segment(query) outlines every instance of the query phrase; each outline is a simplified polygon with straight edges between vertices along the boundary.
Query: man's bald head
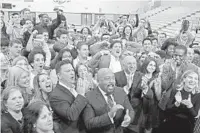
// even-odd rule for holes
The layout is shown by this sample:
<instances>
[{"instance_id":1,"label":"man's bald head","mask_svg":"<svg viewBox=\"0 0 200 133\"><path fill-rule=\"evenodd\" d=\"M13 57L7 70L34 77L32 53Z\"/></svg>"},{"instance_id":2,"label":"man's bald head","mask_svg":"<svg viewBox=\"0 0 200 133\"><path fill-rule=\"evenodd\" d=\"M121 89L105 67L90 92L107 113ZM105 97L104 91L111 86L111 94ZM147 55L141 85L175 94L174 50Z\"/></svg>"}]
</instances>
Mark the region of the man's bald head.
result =
<instances>
[{"instance_id":1,"label":"man's bald head","mask_svg":"<svg viewBox=\"0 0 200 133\"><path fill-rule=\"evenodd\" d=\"M136 71L137 67L137 62L135 57L131 56L126 56L123 60L122 62L124 71L128 73L134 73Z\"/></svg>"},{"instance_id":2,"label":"man's bald head","mask_svg":"<svg viewBox=\"0 0 200 133\"><path fill-rule=\"evenodd\" d=\"M97 75L97 79L99 86L104 92L108 94L112 94L114 90L115 86L115 76L113 72L108 68L102 68L98 71Z\"/></svg>"},{"instance_id":3,"label":"man's bald head","mask_svg":"<svg viewBox=\"0 0 200 133\"><path fill-rule=\"evenodd\" d=\"M101 80L104 76L105 77L106 74L112 74L114 73L110 70L112 69L106 68L102 68L98 71L97 76L97 80Z\"/></svg>"}]
</instances>

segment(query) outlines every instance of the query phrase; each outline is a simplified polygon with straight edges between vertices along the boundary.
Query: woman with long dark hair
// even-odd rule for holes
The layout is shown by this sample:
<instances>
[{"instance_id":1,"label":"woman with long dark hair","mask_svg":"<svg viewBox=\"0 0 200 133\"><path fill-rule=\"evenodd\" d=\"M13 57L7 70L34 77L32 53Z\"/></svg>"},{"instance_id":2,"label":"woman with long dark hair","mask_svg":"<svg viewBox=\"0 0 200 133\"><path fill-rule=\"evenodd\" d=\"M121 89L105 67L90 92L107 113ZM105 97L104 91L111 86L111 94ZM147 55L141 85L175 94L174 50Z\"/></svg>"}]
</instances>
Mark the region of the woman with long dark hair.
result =
<instances>
[{"instance_id":1,"label":"woman with long dark hair","mask_svg":"<svg viewBox=\"0 0 200 133\"><path fill-rule=\"evenodd\" d=\"M161 81L160 77L158 77L160 71L159 68L158 64L154 58L149 57L147 58L146 58L142 66L141 71L144 75L142 78L141 84L142 94L141 93L142 101L142 107L141 122L139 125L139 133L151 133L153 128L154 128L158 127L159 123L159 112L158 103L161 97Z\"/></svg>"}]
</instances>

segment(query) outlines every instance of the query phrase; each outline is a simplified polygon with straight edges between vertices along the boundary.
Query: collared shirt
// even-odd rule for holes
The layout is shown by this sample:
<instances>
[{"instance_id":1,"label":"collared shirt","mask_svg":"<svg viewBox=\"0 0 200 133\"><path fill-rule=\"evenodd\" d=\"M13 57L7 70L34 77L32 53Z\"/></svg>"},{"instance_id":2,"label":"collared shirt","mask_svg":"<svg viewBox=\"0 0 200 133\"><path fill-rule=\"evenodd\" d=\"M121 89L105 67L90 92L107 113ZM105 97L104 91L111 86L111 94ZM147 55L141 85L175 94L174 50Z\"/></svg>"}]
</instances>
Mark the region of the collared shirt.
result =
<instances>
[{"instance_id":1,"label":"collared shirt","mask_svg":"<svg viewBox=\"0 0 200 133\"><path fill-rule=\"evenodd\" d=\"M99 87L98 87L105 100L107 103L108 105L108 98L105 92ZM112 100L113 100L114 105L116 105L116 101L115 103L113 95L110 95ZM114 123L113 117L112 119L109 115L109 117L112 123Z\"/></svg>"},{"instance_id":2,"label":"collared shirt","mask_svg":"<svg viewBox=\"0 0 200 133\"><path fill-rule=\"evenodd\" d=\"M125 74L127 79L127 83L131 88L131 86L133 82L133 78L135 73L133 73L127 74L125 71Z\"/></svg>"},{"instance_id":3,"label":"collared shirt","mask_svg":"<svg viewBox=\"0 0 200 133\"><path fill-rule=\"evenodd\" d=\"M125 73L127 80L127 85L123 87L123 88L127 95L128 93L129 95L129 92L133 82L134 73L130 74L127 74L125 71Z\"/></svg>"},{"instance_id":4,"label":"collared shirt","mask_svg":"<svg viewBox=\"0 0 200 133\"><path fill-rule=\"evenodd\" d=\"M120 61L116 59L113 55L111 55L111 59L109 68L111 69L113 73L115 73L121 71L122 69Z\"/></svg>"},{"instance_id":5,"label":"collared shirt","mask_svg":"<svg viewBox=\"0 0 200 133\"><path fill-rule=\"evenodd\" d=\"M10 40L16 39L19 38L23 38L22 29L24 28L20 27L22 26L18 27L14 25L12 25L8 28L11 28L8 30L10 31L6 33L9 34L10 38Z\"/></svg>"},{"instance_id":6,"label":"collared shirt","mask_svg":"<svg viewBox=\"0 0 200 133\"><path fill-rule=\"evenodd\" d=\"M76 98L78 94L75 90L75 86L72 88L70 88L61 82L59 80L59 84L69 90L75 98Z\"/></svg>"}]
</instances>

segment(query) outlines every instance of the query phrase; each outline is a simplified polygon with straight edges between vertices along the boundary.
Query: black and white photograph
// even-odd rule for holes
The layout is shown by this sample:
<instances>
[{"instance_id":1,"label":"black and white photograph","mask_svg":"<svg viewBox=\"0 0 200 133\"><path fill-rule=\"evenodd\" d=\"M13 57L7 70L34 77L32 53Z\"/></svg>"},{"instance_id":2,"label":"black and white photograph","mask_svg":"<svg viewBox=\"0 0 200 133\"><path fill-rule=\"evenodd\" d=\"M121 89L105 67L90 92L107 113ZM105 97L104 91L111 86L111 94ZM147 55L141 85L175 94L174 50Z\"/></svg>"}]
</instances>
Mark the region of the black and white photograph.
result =
<instances>
[{"instance_id":1,"label":"black and white photograph","mask_svg":"<svg viewBox=\"0 0 200 133\"><path fill-rule=\"evenodd\" d=\"M0 25L1 31L0 40L0 80L1 84L0 127L1 133L200 133L200 0L0 0Z\"/></svg>"}]
</instances>

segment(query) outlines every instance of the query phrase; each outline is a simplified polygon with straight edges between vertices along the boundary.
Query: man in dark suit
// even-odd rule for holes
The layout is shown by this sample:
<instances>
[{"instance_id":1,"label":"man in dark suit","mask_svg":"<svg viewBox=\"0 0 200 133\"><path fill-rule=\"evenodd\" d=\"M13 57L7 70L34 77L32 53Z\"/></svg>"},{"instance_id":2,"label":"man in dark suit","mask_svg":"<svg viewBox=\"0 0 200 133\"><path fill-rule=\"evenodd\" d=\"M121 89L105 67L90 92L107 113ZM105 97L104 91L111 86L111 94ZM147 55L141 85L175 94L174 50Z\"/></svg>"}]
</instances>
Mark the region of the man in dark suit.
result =
<instances>
[{"instance_id":1,"label":"man in dark suit","mask_svg":"<svg viewBox=\"0 0 200 133\"><path fill-rule=\"evenodd\" d=\"M59 81L56 86L53 90L53 92L51 93L49 98L51 106L53 110L55 115L54 119L60 124L61 129L63 133L79 133L80 129L79 131L80 126L78 121L80 120L79 117L82 111L85 107L87 104L87 100L84 95L85 94L78 94L75 89L75 74L74 69L69 61L64 60L57 64L56 69L57 74L59 79Z\"/></svg>"},{"instance_id":2,"label":"man in dark suit","mask_svg":"<svg viewBox=\"0 0 200 133\"><path fill-rule=\"evenodd\" d=\"M141 79L143 74L138 71L136 71L137 69L137 63L136 59L132 56L127 56L123 58L122 62L122 66L123 70L119 72L115 73L116 86L121 87L122 87L128 96L129 98L129 100L136 114L135 117L134 121L130 125L126 131L126 132L130 133L134 133L138 131L139 130L137 126L138 126L138 121L140 117L141 109L142 105L141 107L142 101L138 98L134 97L136 91L137 93L140 88Z\"/></svg>"},{"instance_id":3,"label":"man in dark suit","mask_svg":"<svg viewBox=\"0 0 200 133\"><path fill-rule=\"evenodd\" d=\"M119 72L115 73L116 85L116 86L121 87L122 87L127 94L131 93L130 92L130 90L132 86L133 85L137 86L139 81L141 80L142 75L141 73L136 71L137 69L137 63L136 59L132 56L126 56L122 61L122 68L123 70Z\"/></svg>"},{"instance_id":4,"label":"man in dark suit","mask_svg":"<svg viewBox=\"0 0 200 133\"><path fill-rule=\"evenodd\" d=\"M89 102L89 103L86 107L83 114L83 117L88 133L123 133L123 128L126 128L132 121L134 117L134 112L129 101L127 96L125 92L120 88L115 87L115 77L113 73L110 69L106 68L103 68L99 70L97 74L98 86L97 88L87 93L86 96Z\"/></svg>"}]
</instances>

